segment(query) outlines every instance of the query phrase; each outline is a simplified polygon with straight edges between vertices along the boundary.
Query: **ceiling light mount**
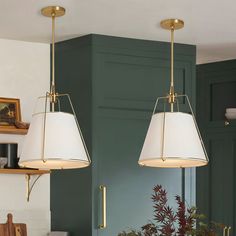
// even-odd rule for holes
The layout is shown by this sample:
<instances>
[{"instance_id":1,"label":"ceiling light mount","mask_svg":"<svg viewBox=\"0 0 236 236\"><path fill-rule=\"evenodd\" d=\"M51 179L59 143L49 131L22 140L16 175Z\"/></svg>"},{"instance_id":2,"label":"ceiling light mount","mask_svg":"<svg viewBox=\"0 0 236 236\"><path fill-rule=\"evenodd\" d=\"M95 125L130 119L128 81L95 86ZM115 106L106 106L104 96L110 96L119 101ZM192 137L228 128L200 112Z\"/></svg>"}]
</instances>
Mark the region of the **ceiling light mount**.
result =
<instances>
[{"instance_id":1,"label":"ceiling light mount","mask_svg":"<svg viewBox=\"0 0 236 236\"><path fill-rule=\"evenodd\" d=\"M160 25L163 29L170 30L175 30L182 29L184 26L184 21L180 19L164 19L166 20L162 20L160 23Z\"/></svg>"},{"instance_id":2,"label":"ceiling light mount","mask_svg":"<svg viewBox=\"0 0 236 236\"><path fill-rule=\"evenodd\" d=\"M60 6L46 6L48 7L44 7L41 11L41 13L43 16L50 17L60 17L64 15L65 15L65 10L66 12L65 8L64 8Z\"/></svg>"}]
</instances>

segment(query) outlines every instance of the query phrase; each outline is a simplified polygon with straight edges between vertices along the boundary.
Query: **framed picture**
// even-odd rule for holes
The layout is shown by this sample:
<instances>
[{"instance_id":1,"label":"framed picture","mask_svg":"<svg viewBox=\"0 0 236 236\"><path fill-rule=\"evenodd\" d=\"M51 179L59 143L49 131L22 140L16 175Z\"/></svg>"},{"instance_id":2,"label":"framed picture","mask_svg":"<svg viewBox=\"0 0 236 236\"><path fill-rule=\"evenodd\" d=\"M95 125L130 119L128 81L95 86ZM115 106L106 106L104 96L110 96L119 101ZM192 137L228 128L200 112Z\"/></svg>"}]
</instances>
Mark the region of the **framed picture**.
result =
<instances>
[{"instance_id":1,"label":"framed picture","mask_svg":"<svg viewBox=\"0 0 236 236\"><path fill-rule=\"evenodd\" d=\"M1 98L0 96L0 131L2 131L10 129L14 129L16 128L15 123L16 121L20 121L21 122L20 100L15 98Z\"/></svg>"}]
</instances>

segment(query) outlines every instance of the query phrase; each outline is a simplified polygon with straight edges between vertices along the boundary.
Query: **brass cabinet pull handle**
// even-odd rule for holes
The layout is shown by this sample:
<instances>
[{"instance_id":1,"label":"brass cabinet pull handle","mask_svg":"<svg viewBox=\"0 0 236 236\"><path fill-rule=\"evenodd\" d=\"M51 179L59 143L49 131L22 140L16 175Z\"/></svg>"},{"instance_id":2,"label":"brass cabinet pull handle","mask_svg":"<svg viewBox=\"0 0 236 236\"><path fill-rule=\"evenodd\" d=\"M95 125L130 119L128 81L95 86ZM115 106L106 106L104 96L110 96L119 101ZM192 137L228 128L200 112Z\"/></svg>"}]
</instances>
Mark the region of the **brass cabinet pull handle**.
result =
<instances>
[{"instance_id":1,"label":"brass cabinet pull handle","mask_svg":"<svg viewBox=\"0 0 236 236\"><path fill-rule=\"evenodd\" d=\"M226 236L226 231L228 227L226 225L223 230L223 236Z\"/></svg>"},{"instance_id":2,"label":"brass cabinet pull handle","mask_svg":"<svg viewBox=\"0 0 236 236\"><path fill-rule=\"evenodd\" d=\"M99 188L102 193L102 224L99 225L99 229L105 229L107 227L106 216L106 186L102 185L100 185Z\"/></svg>"},{"instance_id":3,"label":"brass cabinet pull handle","mask_svg":"<svg viewBox=\"0 0 236 236\"><path fill-rule=\"evenodd\" d=\"M230 234L231 227L228 227L227 234L227 236L231 235Z\"/></svg>"}]
</instances>

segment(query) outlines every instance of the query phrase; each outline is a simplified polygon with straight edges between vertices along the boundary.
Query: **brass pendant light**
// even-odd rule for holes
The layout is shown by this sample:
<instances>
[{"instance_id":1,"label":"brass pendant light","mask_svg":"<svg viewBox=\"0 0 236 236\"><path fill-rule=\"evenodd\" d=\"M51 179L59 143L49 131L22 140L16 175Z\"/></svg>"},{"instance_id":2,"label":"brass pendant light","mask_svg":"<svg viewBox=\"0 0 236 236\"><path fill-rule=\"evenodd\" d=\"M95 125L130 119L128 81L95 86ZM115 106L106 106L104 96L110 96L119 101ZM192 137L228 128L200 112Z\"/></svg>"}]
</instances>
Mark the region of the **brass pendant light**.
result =
<instances>
[{"instance_id":1,"label":"brass pendant light","mask_svg":"<svg viewBox=\"0 0 236 236\"><path fill-rule=\"evenodd\" d=\"M25 139L19 163L23 167L46 169L59 169L82 168L90 165L91 161L79 125L69 94L60 94L56 92L55 79L55 18L65 15L65 8L58 6L51 6L41 9L41 14L52 19L52 29L51 72L52 77L50 91L46 93L46 96L40 97L37 100L44 100L44 110L39 112L38 111L33 114L31 125ZM61 100L63 97L67 99L70 105L71 113L61 111Z\"/></svg>"},{"instance_id":2,"label":"brass pendant light","mask_svg":"<svg viewBox=\"0 0 236 236\"><path fill-rule=\"evenodd\" d=\"M174 84L174 31L184 27L184 21L177 19L168 19L161 21L160 25L164 29L170 30L171 34L171 61L170 65L171 69L170 82L170 88L167 96L157 98L154 108L151 120L141 153L139 160L139 164L143 166L169 168L179 168L203 166L207 164L209 160L199 131L189 99L187 95L179 95L175 93ZM190 114L185 112L180 112L179 107L179 99L183 99L184 97L189 107ZM156 112L158 104L161 100L163 103L163 112ZM168 106L169 110L168 112L166 106Z\"/></svg>"}]
</instances>

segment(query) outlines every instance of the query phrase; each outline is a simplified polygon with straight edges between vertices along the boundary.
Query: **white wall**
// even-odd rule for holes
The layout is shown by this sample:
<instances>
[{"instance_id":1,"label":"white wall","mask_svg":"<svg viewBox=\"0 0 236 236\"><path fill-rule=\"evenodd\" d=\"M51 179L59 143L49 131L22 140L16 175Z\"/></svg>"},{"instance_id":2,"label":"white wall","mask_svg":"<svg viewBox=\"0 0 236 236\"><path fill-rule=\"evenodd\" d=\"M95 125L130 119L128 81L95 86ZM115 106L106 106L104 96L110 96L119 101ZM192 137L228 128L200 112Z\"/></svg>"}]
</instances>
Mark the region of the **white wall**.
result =
<instances>
[{"instance_id":1,"label":"white wall","mask_svg":"<svg viewBox=\"0 0 236 236\"><path fill-rule=\"evenodd\" d=\"M24 121L30 122L35 103L37 97L42 95L49 90L50 72L50 45L46 44L24 42L20 41L8 40L0 39L0 97L20 98L22 119ZM30 198L30 202L26 202L25 192L26 190L25 175L10 175L0 174L0 222L5 222L6 220L7 213L13 213L14 222L27 223L28 233L29 236L45 236L50 230L50 177L48 174L41 177L35 185ZM20 152L24 136L18 135L0 134L0 142L18 142L19 146Z\"/></svg>"}]
</instances>

